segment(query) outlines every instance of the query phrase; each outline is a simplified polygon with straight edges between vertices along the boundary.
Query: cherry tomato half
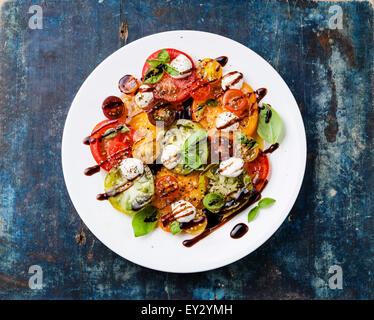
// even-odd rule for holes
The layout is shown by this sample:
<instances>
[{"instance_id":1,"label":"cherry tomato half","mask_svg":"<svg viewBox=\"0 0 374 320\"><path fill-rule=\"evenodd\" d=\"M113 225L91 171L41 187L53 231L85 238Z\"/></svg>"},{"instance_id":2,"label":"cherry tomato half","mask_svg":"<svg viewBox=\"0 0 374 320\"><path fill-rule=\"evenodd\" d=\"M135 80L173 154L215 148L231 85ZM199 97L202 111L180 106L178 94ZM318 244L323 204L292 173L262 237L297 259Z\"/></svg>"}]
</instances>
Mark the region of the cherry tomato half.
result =
<instances>
[{"instance_id":1,"label":"cherry tomato half","mask_svg":"<svg viewBox=\"0 0 374 320\"><path fill-rule=\"evenodd\" d=\"M149 122L153 124L154 125L156 125L156 122L162 121L164 126L168 126L172 124L176 117L176 111L175 109L168 106L166 107L163 107L155 109L149 112L148 115Z\"/></svg>"},{"instance_id":2,"label":"cherry tomato half","mask_svg":"<svg viewBox=\"0 0 374 320\"><path fill-rule=\"evenodd\" d=\"M192 98L198 100L202 101L207 99L211 92L212 91L211 86L208 81L207 81L203 79L199 79L193 83L190 88L190 94Z\"/></svg>"},{"instance_id":3,"label":"cherry tomato half","mask_svg":"<svg viewBox=\"0 0 374 320\"><path fill-rule=\"evenodd\" d=\"M139 87L139 83L137 79L133 76L131 75L126 75L120 79L118 85L119 89L122 93L129 94L134 93Z\"/></svg>"},{"instance_id":4,"label":"cherry tomato half","mask_svg":"<svg viewBox=\"0 0 374 320\"><path fill-rule=\"evenodd\" d=\"M156 187L155 191L157 195L161 198L169 199L169 200L177 196L179 188L177 179L174 176L170 175L166 175L157 179L156 183Z\"/></svg>"},{"instance_id":5,"label":"cherry tomato half","mask_svg":"<svg viewBox=\"0 0 374 320\"><path fill-rule=\"evenodd\" d=\"M115 96L108 96L104 101L102 105L102 109L104 114L107 118L112 120L115 119L119 119L125 112L125 107L123 101L119 98Z\"/></svg>"},{"instance_id":6,"label":"cherry tomato half","mask_svg":"<svg viewBox=\"0 0 374 320\"><path fill-rule=\"evenodd\" d=\"M269 162L268 158L265 153L264 153L260 151L256 159L250 162L245 162L244 167L248 172L251 177L253 184L259 192L260 191L261 191L264 185L269 172Z\"/></svg>"},{"instance_id":7,"label":"cherry tomato half","mask_svg":"<svg viewBox=\"0 0 374 320\"><path fill-rule=\"evenodd\" d=\"M120 120L104 120L95 126L90 137L90 150L95 160L104 170L108 171L115 165L121 162L124 157L131 157L131 148L133 141L132 137L133 135L133 130L129 127L130 131L123 133L122 132L126 131L126 126Z\"/></svg>"},{"instance_id":8,"label":"cherry tomato half","mask_svg":"<svg viewBox=\"0 0 374 320\"><path fill-rule=\"evenodd\" d=\"M223 104L226 109L233 112L234 113L238 116L240 116L247 110L248 104L247 98L245 94L240 90L236 89L231 89L227 91L226 91L223 97Z\"/></svg>"}]
</instances>

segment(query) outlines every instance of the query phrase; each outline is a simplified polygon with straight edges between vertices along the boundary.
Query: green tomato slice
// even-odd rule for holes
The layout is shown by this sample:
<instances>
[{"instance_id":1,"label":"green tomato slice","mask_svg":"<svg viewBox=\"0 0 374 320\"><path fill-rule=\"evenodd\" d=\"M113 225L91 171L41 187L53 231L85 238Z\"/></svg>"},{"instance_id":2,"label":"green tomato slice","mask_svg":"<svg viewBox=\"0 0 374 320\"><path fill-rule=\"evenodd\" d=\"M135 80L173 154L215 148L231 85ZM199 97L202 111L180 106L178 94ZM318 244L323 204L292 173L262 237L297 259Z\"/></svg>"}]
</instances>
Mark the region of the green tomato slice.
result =
<instances>
[{"instance_id":1,"label":"green tomato slice","mask_svg":"<svg viewBox=\"0 0 374 320\"><path fill-rule=\"evenodd\" d=\"M154 194L154 178L149 168L145 165L143 174L132 181L133 185L129 189L113 197L109 197L109 201L113 207L119 211L129 215L134 215L137 211L145 206L150 203ZM122 174L121 170L117 167L113 167L108 173L106 177L104 182L105 192L112 190L117 186L121 186L127 181Z\"/></svg>"}]
</instances>

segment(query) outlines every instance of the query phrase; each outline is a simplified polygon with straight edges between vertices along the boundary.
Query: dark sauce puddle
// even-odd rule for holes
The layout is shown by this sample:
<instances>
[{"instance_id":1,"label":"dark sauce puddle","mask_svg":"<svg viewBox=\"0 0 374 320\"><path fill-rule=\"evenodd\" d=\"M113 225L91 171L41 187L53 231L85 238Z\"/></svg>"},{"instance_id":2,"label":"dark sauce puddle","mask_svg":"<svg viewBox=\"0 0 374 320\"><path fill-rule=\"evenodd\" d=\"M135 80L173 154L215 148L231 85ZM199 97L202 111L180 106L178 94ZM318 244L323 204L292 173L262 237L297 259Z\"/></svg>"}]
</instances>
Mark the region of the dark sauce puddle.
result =
<instances>
[{"instance_id":1,"label":"dark sauce puddle","mask_svg":"<svg viewBox=\"0 0 374 320\"><path fill-rule=\"evenodd\" d=\"M238 223L240 224L235 225L230 234L231 238L237 239L240 238L245 235L248 231L248 227L247 225L243 223Z\"/></svg>"}]
</instances>

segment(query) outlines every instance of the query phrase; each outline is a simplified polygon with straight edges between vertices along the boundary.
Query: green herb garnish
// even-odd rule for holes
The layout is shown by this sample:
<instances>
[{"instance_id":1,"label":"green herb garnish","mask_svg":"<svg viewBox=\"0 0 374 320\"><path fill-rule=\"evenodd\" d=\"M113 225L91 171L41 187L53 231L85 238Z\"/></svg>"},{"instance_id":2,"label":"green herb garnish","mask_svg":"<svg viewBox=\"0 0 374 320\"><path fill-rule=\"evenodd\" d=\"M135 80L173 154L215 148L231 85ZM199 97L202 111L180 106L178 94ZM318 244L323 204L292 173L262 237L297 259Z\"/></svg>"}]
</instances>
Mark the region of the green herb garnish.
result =
<instances>
[{"instance_id":1,"label":"green herb garnish","mask_svg":"<svg viewBox=\"0 0 374 320\"><path fill-rule=\"evenodd\" d=\"M174 221L169 224L169 226L170 230L173 235L175 235L181 232L182 231L180 227L180 223L178 221Z\"/></svg>"},{"instance_id":2,"label":"green herb garnish","mask_svg":"<svg viewBox=\"0 0 374 320\"><path fill-rule=\"evenodd\" d=\"M258 142L255 140L251 138L252 139L248 139L247 135L242 133L237 135L238 142L242 145L244 145L249 151L257 146L258 146Z\"/></svg>"},{"instance_id":3,"label":"green herb garnish","mask_svg":"<svg viewBox=\"0 0 374 320\"><path fill-rule=\"evenodd\" d=\"M272 144L276 143L279 139L282 131L283 125L282 120L276 111L268 104L262 104L262 108L260 108L259 120L258 125L257 132L261 138L268 142Z\"/></svg>"},{"instance_id":4,"label":"green herb garnish","mask_svg":"<svg viewBox=\"0 0 374 320\"><path fill-rule=\"evenodd\" d=\"M255 218L258 214L259 210L267 207L274 203L277 200L270 198L262 198L264 199L260 200L257 206L251 209L248 215L248 222L250 222L255 219Z\"/></svg>"},{"instance_id":5,"label":"green herb garnish","mask_svg":"<svg viewBox=\"0 0 374 320\"><path fill-rule=\"evenodd\" d=\"M164 73L164 71L170 75L173 76L179 75L179 72L168 64L166 63L170 61L170 57L168 52L164 49L162 49L158 54L158 55L157 59L153 59L147 60L147 62L152 68L149 69L144 77L143 82L145 83L149 83L153 84L159 82L161 79Z\"/></svg>"},{"instance_id":6,"label":"green herb garnish","mask_svg":"<svg viewBox=\"0 0 374 320\"><path fill-rule=\"evenodd\" d=\"M158 221L158 219L157 208L153 206L148 206L143 208L135 214L132 221L132 225L135 237L143 236L153 231Z\"/></svg>"},{"instance_id":7,"label":"green herb garnish","mask_svg":"<svg viewBox=\"0 0 374 320\"><path fill-rule=\"evenodd\" d=\"M203 164L207 162L208 154L207 131L202 128L194 133L185 140L183 149L181 155L187 167L196 170L203 170Z\"/></svg>"}]
</instances>

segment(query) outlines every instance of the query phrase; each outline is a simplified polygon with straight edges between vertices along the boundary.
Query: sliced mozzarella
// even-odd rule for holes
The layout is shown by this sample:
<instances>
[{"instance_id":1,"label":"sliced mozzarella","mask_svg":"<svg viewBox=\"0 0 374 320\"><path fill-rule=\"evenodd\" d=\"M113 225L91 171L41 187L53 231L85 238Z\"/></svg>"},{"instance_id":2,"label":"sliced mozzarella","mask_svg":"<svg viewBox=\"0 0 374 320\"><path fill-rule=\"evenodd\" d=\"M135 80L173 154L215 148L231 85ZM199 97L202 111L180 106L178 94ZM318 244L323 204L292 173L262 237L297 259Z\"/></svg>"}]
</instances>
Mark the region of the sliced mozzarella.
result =
<instances>
[{"instance_id":1,"label":"sliced mozzarella","mask_svg":"<svg viewBox=\"0 0 374 320\"><path fill-rule=\"evenodd\" d=\"M166 145L162 152L161 159L162 164L168 169L170 170L176 167L178 163L179 157L179 149L177 146L173 145Z\"/></svg>"},{"instance_id":2,"label":"sliced mozzarella","mask_svg":"<svg viewBox=\"0 0 374 320\"><path fill-rule=\"evenodd\" d=\"M223 76L222 79L221 85L223 90L234 89L241 89L241 88L243 84L243 74L237 71L233 71L235 72L231 72Z\"/></svg>"},{"instance_id":3,"label":"sliced mozzarella","mask_svg":"<svg viewBox=\"0 0 374 320\"><path fill-rule=\"evenodd\" d=\"M171 205L172 212L175 219L179 222L188 222L192 220L193 220L196 215L196 208L189 202L184 200L180 200L175 202Z\"/></svg>"},{"instance_id":4,"label":"sliced mozzarella","mask_svg":"<svg viewBox=\"0 0 374 320\"><path fill-rule=\"evenodd\" d=\"M120 165L120 169L124 177L128 180L132 180L139 176L143 174L144 170L144 166L141 160L134 158L126 158L124 159L123 159Z\"/></svg>"},{"instance_id":5,"label":"sliced mozzarella","mask_svg":"<svg viewBox=\"0 0 374 320\"><path fill-rule=\"evenodd\" d=\"M236 129L238 128L239 124L238 122L239 118L234 113L230 112L222 112L216 119L216 128L218 129L222 129L226 128L226 129L230 128L231 130Z\"/></svg>"},{"instance_id":6,"label":"sliced mozzarella","mask_svg":"<svg viewBox=\"0 0 374 320\"><path fill-rule=\"evenodd\" d=\"M143 109L147 107L153 100L154 99L153 92L149 91L139 91L135 96L135 102L139 107Z\"/></svg>"},{"instance_id":7,"label":"sliced mozzarella","mask_svg":"<svg viewBox=\"0 0 374 320\"><path fill-rule=\"evenodd\" d=\"M170 66L177 70L179 73L179 75L173 76L171 77L178 79L186 77L190 75L193 67L191 61L185 55L181 54L179 54L176 58L171 61Z\"/></svg>"},{"instance_id":8,"label":"sliced mozzarella","mask_svg":"<svg viewBox=\"0 0 374 320\"><path fill-rule=\"evenodd\" d=\"M221 162L219 168L219 173L223 176L227 177L232 178L239 176L242 172L244 163L243 159L234 157L233 157Z\"/></svg>"}]
</instances>

